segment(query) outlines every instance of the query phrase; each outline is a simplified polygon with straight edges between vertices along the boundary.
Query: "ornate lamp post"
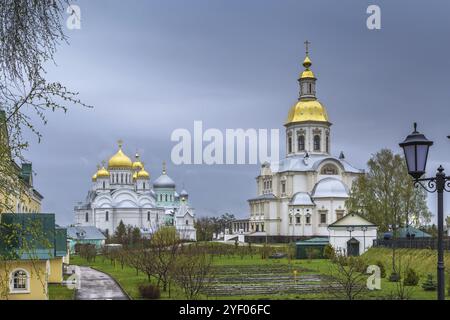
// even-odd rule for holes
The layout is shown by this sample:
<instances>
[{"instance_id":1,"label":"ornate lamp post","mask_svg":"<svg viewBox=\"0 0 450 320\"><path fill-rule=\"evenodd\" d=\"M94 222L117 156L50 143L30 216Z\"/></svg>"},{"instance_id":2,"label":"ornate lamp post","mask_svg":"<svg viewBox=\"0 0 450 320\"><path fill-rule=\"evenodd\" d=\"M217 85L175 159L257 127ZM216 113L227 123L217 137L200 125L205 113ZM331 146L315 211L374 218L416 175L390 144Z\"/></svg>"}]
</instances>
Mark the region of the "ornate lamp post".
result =
<instances>
[{"instance_id":1,"label":"ornate lamp post","mask_svg":"<svg viewBox=\"0 0 450 320\"><path fill-rule=\"evenodd\" d=\"M425 173L429 147L434 144L422 134L417 131L417 124L414 122L414 132L407 136L404 142L398 144L403 148L405 156L408 172L413 178L414 183L417 188L418 184L428 192L432 193L437 192L438 227L438 258L437 269L438 291L438 300L445 300L444 261L443 238L443 222L444 218L443 199L443 192L445 191L450 192L450 176L446 176L443 167L439 166L435 177L425 178L421 178Z\"/></svg>"}]
</instances>

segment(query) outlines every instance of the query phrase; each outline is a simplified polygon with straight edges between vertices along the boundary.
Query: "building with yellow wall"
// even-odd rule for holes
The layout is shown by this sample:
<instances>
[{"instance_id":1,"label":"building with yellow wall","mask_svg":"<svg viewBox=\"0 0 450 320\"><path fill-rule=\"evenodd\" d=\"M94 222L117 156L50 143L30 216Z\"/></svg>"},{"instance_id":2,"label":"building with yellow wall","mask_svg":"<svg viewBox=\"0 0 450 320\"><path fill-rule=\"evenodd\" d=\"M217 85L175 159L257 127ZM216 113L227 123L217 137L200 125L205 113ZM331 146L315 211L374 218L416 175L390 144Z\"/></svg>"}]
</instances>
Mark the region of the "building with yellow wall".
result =
<instances>
[{"instance_id":1,"label":"building with yellow wall","mask_svg":"<svg viewBox=\"0 0 450 320\"><path fill-rule=\"evenodd\" d=\"M33 300L48 299L48 283L61 283L63 279L63 259L67 254L67 233L66 229L55 227L55 214L2 213L0 217L0 225L2 232L0 239L0 299L15 300Z\"/></svg>"}]
</instances>

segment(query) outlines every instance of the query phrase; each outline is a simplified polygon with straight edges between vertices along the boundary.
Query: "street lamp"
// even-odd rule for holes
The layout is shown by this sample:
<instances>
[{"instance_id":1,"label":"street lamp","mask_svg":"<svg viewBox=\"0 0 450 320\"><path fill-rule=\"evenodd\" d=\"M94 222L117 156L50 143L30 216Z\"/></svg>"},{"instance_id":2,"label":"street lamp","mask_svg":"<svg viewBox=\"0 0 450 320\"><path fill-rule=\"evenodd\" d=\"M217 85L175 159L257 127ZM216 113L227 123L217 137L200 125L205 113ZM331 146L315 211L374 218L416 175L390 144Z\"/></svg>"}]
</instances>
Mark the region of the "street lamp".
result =
<instances>
[{"instance_id":1,"label":"street lamp","mask_svg":"<svg viewBox=\"0 0 450 320\"><path fill-rule=\"evenodd\" d=\"M438 258L437 269L438 291L438 300L445 300L444 261L443 238L443 211L443 192L445 191L450 192L450 176L446 176L442 164L437 170L436 177L426 178L421 178L425 172L429 148L434 142L427 140L425 136L417 131L417 124L414 122L414 131L412 134L408 135L404 142L398 144L403 148L407 165L409 175L413 176L414 185L423 187L426 191L432 193L437 192L438 226ZM425 185L421 182L426 182L426 185Z\"/></svg>"}]
</instances>

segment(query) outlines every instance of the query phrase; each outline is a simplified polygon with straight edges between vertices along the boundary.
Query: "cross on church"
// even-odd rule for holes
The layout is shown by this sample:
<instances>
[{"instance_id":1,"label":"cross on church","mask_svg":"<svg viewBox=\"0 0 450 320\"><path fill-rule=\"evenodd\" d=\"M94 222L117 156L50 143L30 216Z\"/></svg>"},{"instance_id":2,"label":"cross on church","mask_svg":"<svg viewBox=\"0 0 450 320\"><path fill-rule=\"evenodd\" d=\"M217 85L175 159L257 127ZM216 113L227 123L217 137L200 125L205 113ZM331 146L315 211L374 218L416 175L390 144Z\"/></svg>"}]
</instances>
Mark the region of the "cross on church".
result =
<instances>
[{"instance_id":1,"label":"cross on church","mask_svg":"<svg viewBox=\"0 0 450 320\"><path fill-rule=\"evenodd\" d=\"M120 139L117 141L119 148L122 148L123 142L124 141Z\"/></svg>"},{"instance_id":2,"label":"cross on church","mask_svg":"<svg viewBox=\"0 0 450 320\"><path fill-rule=\"evenodd\" d=\"M309 44L311 44L311 41L310 43L307 39L304 43L305 45L306 55L310 54L309 53Z\"/></svg>"}]
</instances>

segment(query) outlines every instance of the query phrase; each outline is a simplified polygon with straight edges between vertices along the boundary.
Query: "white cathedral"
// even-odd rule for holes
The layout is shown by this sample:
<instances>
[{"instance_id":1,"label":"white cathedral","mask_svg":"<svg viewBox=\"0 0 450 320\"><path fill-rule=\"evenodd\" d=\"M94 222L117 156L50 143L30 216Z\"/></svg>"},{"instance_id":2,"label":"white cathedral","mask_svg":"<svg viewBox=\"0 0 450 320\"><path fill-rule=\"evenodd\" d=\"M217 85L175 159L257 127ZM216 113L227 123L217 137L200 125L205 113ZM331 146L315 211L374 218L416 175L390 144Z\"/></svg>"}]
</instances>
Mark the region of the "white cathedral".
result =
<instances>
[{"instance_id":1,"label":"white cathedral","mask_svg":"<svg viewBox=\"0 0 450 320\"><path fill-rule=\"evenodd\" d=\"M109 159L107 169L104 163L92 177L92 186L84 202L80 202L75 208L75 224L83 226L95 226L106 234L112 235L121 221L127 226L139 227L143 236L149 236L160 227L169 225L175 226L181 238L188 240L196 240L196 230L194 226L194 210L189 204L189 195L184 189L178 194L176 190L176 184L167 174L164 162L162 174L151 185L149 173L145 169L137 153L134 162L122 151L122 142L119 142L119 151Z\"/></svg>"},{"instance_id":2,"label":"white cathedral","mask_svg":"<svg viewBox=\"0 0 450 320\"><path fill-rule=\"evenodd\" d=\"M363 171L352 166L345 158L342 152L338 158L330 154L331 146L331 126L325 106L316 98L316 77L310 68L312 64L307 51L303 64L304 68L299 77L300 92L298 100L289 111L286 123L286 157L276 162L263 164L257 180L257 197L249 200L250 210L250 215L247 229L242 231L262 241L268 238L275 241L305 237L329 235L328 226L348 214L345 203L353 182Z\"/></svg>"}]
</instances>

